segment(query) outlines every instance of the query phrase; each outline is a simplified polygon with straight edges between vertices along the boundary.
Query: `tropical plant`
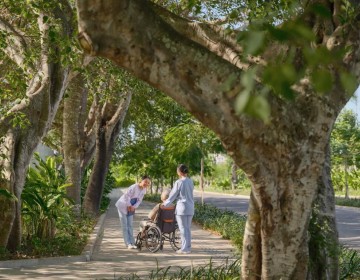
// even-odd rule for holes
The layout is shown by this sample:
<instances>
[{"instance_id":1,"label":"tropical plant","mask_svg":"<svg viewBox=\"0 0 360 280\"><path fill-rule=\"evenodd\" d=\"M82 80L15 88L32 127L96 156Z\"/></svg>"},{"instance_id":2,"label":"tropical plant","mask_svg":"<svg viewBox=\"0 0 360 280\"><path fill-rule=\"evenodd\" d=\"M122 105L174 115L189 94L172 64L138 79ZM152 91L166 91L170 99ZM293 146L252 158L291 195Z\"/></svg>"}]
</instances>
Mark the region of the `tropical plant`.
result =
<instances>
[{"instance_id":1,"label":"tropical plant","mask_svg":"<svg viewBox=\"0 0 360 280\"><path fill-rule=\"evenodd\" d=\"M24 234L31 238L36 237L42 240L52 238L55 236L59 217L65 218L69 216L72 204L72 203L66 194L66 188L70 185L66 183L66 179L63 171L60 165L62 161L61 157L48 157L44 160L36 153L33 155L37 162L34 167L30 167L26 179L24 190L21 197L22 199L22 206L21 210L23 216Z\"/></svg>"}]
</instances>

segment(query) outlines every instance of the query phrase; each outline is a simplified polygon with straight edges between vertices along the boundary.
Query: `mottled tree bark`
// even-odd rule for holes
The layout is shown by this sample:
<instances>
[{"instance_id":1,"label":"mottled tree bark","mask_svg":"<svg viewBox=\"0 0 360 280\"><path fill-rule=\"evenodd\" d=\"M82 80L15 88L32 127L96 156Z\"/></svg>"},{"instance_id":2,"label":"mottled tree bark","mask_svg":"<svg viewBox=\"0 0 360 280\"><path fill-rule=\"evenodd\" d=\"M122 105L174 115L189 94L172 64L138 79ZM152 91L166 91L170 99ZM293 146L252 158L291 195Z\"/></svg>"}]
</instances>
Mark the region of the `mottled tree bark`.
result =
<instances>
[{"instance_id":1,"label":"mottled tree bark","mask_svg":"<svg viewBox=\"0 0 360 280\"><path fill-rule=\"evenodd\" d=\"M64 159L65 171L68 181L72 185L67 188L67 195L74 201L75 211L76 215L80 215L81 205L81 182L83 173L82 170L82 163L84 156L84 149L83 145L85 136L84 130L85 120L87 113L86 103L87 101L87 89L84 87L85 81L80 73L77 77L73 79L67 91L67 96L64 100L63 123L63 135L62 139Z\"/></svg>"},{"instance_id":2,"label":"mottled tree bark","mask_svg":"<svg viewBox=\"0 0 360 280\"><path fill-rule=\"evenodd\" d=\"M83 205L83 209L84 213L91 216L95 216L98 214L105 181L105 178L108 171L110 162L114 149L115 141L119 134L131 100L131 93L127 93L120 102L118 107L106 102L103 108L98 107L96 118L96 146L94 163L84 198Z\"/></svg>"},{"instance_id":3,"label":"mottled tree bark","mask_svg":"<svg viewBox=\"0 0 360 280\"><path fill-rule=\"evenodd\" d=\"M327 150L327 155L322 174L319 178L318 183L318 194L316 200L314 201L312 214L309 229L310 237L309 245L310 267L307 279L316 280L335 280L339 278L338 259L338 233L336 224L335 205L335 199L334 190L332 186L331 177L330 152L329 144Z\"/></svg>"},{"instance_id":4,"label":"mottled tree bark","mask_svg":"<svg viewBox=\"0 0 360 280\"><path fill-rule=\"evenodd\" d=\"M223 34L218 28L185 20L161 9L149 1L139 0L78 0L80 43L87 53L108 58L138 77L164 92L175 100L207 126L217 133L227 151L233 158L238 167L244 170L252 182L252 195L246 232L244 238L243 279L306 279L308 272L308 228L313 202L317 196L319 178L322 174L330 131L339 112L349 98L342 90L337 71L333 68L334 82L332 89L323 96L317 95L306 78L294 88L296 94L293 102L286 102L274 93L268 96L271 112L270 123L266 124L246 116L236 114L234 106L237 94L241 91L241 83L234 82L228 87L230 77L235 81L240 81L243 71L250 66L259 65L278 54L288 52L289 48L285 46L279 47L275 41L265 52L262 58L242 61L241 46ZM318 47L343 48L347 45L359 45L359 35L357 29L349 26L340 26L330 20L305 16L302 20L315 29L318 36ZM360 60L360 51L355 48L344 57L342 66L359 78ZM301 63L304 57L295 55L293 63ZM325 28L319 33L319 26Z\"/></svg>"}]
</instances>

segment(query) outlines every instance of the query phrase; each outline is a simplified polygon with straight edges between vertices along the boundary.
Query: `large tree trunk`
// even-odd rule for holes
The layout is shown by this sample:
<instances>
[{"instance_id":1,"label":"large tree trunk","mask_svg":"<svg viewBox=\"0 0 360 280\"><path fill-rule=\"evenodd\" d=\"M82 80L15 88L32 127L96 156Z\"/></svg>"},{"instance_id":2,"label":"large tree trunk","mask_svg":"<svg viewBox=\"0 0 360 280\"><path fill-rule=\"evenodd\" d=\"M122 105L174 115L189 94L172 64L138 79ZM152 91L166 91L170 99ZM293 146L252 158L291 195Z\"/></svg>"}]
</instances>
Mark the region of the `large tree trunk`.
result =
<instances>
[{"instance_id":1,"label":"large tree trunk","mask_svg":"<svg viewBox=\"0 0 360 280\"><path fill-rule=\"evenodd\" d=\"M83 210L87 215L94 216L98 214L104 186L106 174L107 174L110 162L114 149L115 141L119 134L131 100L131 93L127 93L123 98L117 108L107 102L102 109L102 110L98 107L96 131L96 147L94 163L84 198L83 205Z\"/></svg>"},{"instance_id":2,"label":"large tree trunk","mask_svg":"<svg viewBox=\"0 0 360 280\"><path fill-rule=\"evenodd\" d=\"M68 182L72 184L67 189L67 194L74 202L75 210L74 208L74 213L79 216L81 208L81 193L82 167L82 163L84 155L83 139L85 138L84 130L85 122L85 118L87 111L86 105L87 99L87 94L88 90L84 86L85 81L80 73L72 82L67 90L68 96L64 100L63 123L63 135L62 139L64 159L65 171Z\"/></svg>"},{"instance_id":3,"label":"large tree trunk","mask_svg":"<svg viewBox=\"0 0 360 280\"><path fill-rule=\"evenodd\" d=\"M287 102L274 93L267 97L271 110L271 116L268 124L236 113L234 106L237 94L242 91L241 77L244 70L251 66L265 62L277 56L280 64L286 53L290 52L290 47L279 47L275 41L264 54L263 58L242 61L241 47L216 27L190 22L161 9L149 1L139 0L77 0L81 46L90 54L106 57L167 94L183 106L203 123L217 133L227 151L233 158L238 167L244 170L252 182L252 195L244 240L243 279L306 279L308 272L308 228L313 203L317 196L319 179L322 175L326 152L326 147L332 126L340 110L349 98L343 91L340 83L338 69L333 68L334 80L332 89L324 96L317 95L306 78L293 88L296 92L293 102ZM307 17L302 19L316 30L318 47L343 48L348 44L359 45L359 35L356 29L340 26L335 22L318 18ZM356 49L344 57L342 68L359 76L360 51ZM300 65L304 58L300 53L294 55L293 64ZM323 23L326 28L322 34L318 29ZM236 82L229 82L229 77ZM329 7L334 8L329 1Z\"/></svg>"}]
</instances>

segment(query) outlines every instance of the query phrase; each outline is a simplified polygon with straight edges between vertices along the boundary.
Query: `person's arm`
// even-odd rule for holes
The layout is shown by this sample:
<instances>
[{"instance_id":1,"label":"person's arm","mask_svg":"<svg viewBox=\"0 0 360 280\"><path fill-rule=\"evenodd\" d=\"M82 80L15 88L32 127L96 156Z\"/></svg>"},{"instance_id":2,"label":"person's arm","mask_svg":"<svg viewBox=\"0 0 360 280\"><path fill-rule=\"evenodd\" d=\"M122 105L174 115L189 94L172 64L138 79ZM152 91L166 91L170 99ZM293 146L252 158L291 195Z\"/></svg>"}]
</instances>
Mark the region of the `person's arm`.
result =
<instances>
[{"instance_id":1,"label":"person's arm","mask_svg":"<svg viewBox=\"0 0 360 280\"><path fill-rule=\"evenodd\" d=\"M127 207L132 206L130 201L134 194L135 189L136 185L131 185L124 194L125 202Z\"/></svg>"},{"instance_id":2,"label":"person's arm","mask_svg":"<svg viewBox=\"0 0 360 280\"><path fill-rule=\"evenodd\" d=\"M180 191L180 185L178 181L177 181L174 186L170 193L168 199L162 204L166 207L170 205L178 196Z\"/></svg>"},{"instance_id":3,"label":"person's arm","mask_svg":"<svg viewBox=\"0 0 360 280\"><path fill-rule=\"evenodd\" d=\"M141 203L143 199L145 192L146 191L140 191L139 195L138 193L137 201L133 206L134 208L138 208L138 207Z\"/></svg>"},{"instance_id":4,"label":"person's arm","mask_svg":"<svg viewBox=\"0 0 360 280\"><path fill-rule=\"evenodd\" d=\"M154 221L155 218L159 210L161 204L157 204L150 212L148 215L148 218L153 221Z\"/></svg>"}]
</instances>

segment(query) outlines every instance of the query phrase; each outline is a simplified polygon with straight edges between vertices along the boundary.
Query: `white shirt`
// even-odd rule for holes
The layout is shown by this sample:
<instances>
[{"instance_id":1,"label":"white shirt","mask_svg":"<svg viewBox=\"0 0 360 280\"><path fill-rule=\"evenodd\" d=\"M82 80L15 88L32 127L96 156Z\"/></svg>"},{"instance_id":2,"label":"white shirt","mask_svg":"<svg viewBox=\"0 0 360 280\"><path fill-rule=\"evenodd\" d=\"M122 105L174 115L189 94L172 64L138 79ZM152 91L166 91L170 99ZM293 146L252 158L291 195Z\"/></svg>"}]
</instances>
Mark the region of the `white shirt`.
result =
<instances>
[{"instance_id":1,"label":"white shirt","mask_svg":"<svg viewBox=\"0 0 360 280\"><path fill-rule=\"evenodd\" d=\"M139 206L143 199L144 195L146 192L146 188L142 188L142 189L138 186L140 185L136 183L136 184L131 185L125 192L118 200L115 204L119 211L123 213L123 214L127 214L127 206L131 206L130 200L133 198L137 198L137 201L135 205L132 205L135 209Z\"/></svg>"}]
</instances>

